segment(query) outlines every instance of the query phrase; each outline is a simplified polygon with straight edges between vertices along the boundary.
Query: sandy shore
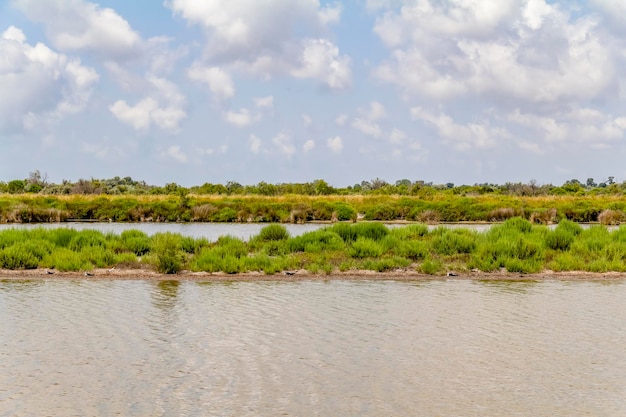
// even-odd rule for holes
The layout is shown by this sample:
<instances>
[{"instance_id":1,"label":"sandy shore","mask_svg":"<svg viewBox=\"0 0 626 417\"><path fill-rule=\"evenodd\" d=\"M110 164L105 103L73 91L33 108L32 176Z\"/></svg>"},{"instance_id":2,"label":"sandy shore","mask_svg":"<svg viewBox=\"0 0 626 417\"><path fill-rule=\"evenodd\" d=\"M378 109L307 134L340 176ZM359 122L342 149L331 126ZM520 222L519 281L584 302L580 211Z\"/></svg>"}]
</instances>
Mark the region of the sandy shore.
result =
<instances>
[{"instance_id":1,"label":"sandy shore","mask_svg":"<svg viewBox=\"0 0 626 417\"><path fill-rule=\"evenodd\" d=\"M538 281L553 280L576 281L613 281L626 280L626 273L611 272L603 273L592 273L579 271L563 272L546 271L535 274L525 274L502 272L485 273L481 272L471 272L437 276L422 274L412 270L398 270L380 273L380 272L361 270L357 271L335 272L329 275L323 274L314 274L304 270L277 273L273 275L267 275L261 272L252 272L239 274L211 273L183 271L177 274L166 275L147 269L95 269L88 272L62 272L54 270L39 269L33 270L12 270L0 269L0 280L143 280L166 281L172 280L185 281L290 281L317 280L385 280L408 281L443 280L480 280L503 281Z\"/></svg>"}]
</instances>

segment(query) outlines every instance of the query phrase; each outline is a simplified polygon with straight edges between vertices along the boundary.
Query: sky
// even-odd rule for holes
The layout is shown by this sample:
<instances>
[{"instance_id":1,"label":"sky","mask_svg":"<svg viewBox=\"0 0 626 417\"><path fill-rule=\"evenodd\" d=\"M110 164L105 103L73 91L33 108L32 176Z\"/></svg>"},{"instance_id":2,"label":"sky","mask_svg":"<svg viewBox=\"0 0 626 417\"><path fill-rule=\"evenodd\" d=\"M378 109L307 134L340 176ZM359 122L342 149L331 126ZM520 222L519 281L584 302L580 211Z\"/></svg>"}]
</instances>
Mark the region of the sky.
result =
<instances>
[{"instance_id":1,"label":"sky","mask_svg":"<svg viewBox=\"0 0 626 417\"><path fill-rule=\"evenodd\" d=\"M126 176L157 185L173 182L186 186L235 181L242 184L307 182L322 179L335 186L342 187L377 178L393 183L401 179L458 184L530 182L561 184L570 179L626 180L626 8L624 0L346 0L341 2L320 0L0 0L0 181L24 178L37 169L53 181Z\"/></svg>"}]
</instances>

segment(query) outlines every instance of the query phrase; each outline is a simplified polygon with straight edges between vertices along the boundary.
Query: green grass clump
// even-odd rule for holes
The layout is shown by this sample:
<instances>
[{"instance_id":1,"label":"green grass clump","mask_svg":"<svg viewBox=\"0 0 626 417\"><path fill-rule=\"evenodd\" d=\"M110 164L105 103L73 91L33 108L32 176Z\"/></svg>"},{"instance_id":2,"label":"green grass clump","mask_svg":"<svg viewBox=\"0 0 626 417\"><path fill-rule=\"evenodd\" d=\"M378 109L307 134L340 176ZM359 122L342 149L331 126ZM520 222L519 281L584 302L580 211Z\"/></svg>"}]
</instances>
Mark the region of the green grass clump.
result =
<instances>
[{"instance_id":1,"label":"green grass clump","mask_svg":"<svg viewBox=\"0 0 626 417\"><path fill-rule=\"evenodd\" d=\"M291 238L287 241L287 248L289 252L317 252L339 250L343 249L345 246L344 242L340 236L336 233L327 229L322 229L315 231L307 232L299 236Z\"/></svg>"},{"instance_id":2,"label":"green grass clump","mask_svg":"<svg viewBox=\"0 0 626 417\"><path fill-rule=\"evenodd\" d=\"M164 233L158 233L153 236L152 241L152 248L153 262L158 272L166 274L174 274L180 271L183 265L183 257L181 249L181 243L182 239L180 235L179 235L168 232Z\"/></svg>"},{"instance_id":3,"label":"green grass clump","mask_svg":"<svg viewBox=\"0 0 626 417\"><path fill-rule=\"evenodd\" d=\"M285 226L278 224L272 224L262 228L260 232L256 237L259 240L263 242L285 240L289 238L289 234Z\"/></svg>"},{"instance_id":4,"label":"green grass clump","mask_svg":"<svg viewBox=\"0 0 626 417\"><path fill-rule=\"evenodd\" d=\"M356 258L376 257L381 256L383 252L383 248L379 243L371 239L363 237L359 237L352 245L349 251L351 257Z\"/></svg>"}]
</instances>

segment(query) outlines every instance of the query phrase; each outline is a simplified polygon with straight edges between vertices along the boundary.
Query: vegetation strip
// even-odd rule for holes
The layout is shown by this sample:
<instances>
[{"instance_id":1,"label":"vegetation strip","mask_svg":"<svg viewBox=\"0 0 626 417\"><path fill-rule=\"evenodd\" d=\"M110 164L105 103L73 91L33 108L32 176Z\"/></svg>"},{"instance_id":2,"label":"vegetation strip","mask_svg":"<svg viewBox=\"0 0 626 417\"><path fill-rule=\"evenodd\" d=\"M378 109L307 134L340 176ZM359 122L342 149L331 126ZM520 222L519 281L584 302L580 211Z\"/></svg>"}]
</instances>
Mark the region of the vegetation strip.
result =
<instances>
[{"instance_id":1,"label":"vegetation strip","mask_svg":"<svg viewBox=\"0 0 626 417\"><path fill-rule=\"evenodd\" d=\"M362 271L372 271L376 273L419 274L430 276L445 276L452 272L466 276L473 275L506 273L529 274L576 271L593 273L626 272L626 225L610 231L605 226L595 225L587 229L569 220L563 220L552 230L545 226L532 224L523 218L513 218L484 232L440 227L431 230L423 223L390 228L380 223L339 223L295 237L290 236L285 227L279 224L268 225L248 241L229 236L220 237L216 242L169 233L158 233L152 236L136 230L125 231L120 234L64 228L50 229L9 229L0 232L0 270L46 270L52 275L56 273L99 270L150 270L160 274L177 274L185 270L193 273L228 274L316 274L323 275L340 274L367 275Z\"/></svg>"},{"instance_id":2,"label":"vegetation strip","mask_svg":"<svg viewBox=\"0 0 626 417\"><path fill-rule=\"evenodd\" d=\"M452 195L443 192L414 196L384 195L310 196L302 195L280 196L265 196L145 195L126 196L92 195L47 196L37 195L0 195L0 223L38 223L76 221L147 222L242 222L299 223L318 221L327 222L364 220L373 221L405 221L431 223L446 222L480 221L485 222L502 221L515 217L522 217L536 224L556 223L565 219L577 222L599 222L603 224L616 224L626 221L626 199L621 195L516 196L491 194L483 195Z\"/></svg>"}]
</instances>

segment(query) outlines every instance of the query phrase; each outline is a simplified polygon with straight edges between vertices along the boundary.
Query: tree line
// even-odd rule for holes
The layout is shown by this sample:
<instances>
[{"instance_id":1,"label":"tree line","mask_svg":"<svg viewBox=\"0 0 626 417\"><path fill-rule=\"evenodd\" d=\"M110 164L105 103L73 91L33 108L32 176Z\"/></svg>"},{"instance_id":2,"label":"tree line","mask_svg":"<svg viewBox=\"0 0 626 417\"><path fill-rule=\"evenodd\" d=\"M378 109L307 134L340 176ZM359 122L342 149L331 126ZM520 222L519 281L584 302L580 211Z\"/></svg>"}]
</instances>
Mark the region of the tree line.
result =
<instances>
[{"instance_id":1,"label":"tree line","mask_svg":"<svg viewBox=\"0 0 626 417\"><path fill-rule=\"evenodd\" d=\"M503 184L487 183L468 185L456 185L452 183L439 184L418 180L403 179L391 182L378 178L368 180L346 187L336 187L321 179L310 182L298 183L281 183L273 184L262 181L253 185L243 185L235 181L229 181L224 184L207 182L197 186L185 187L173 182L161 186L148 184L144 181L138 181L128 177L122 178L118 176L108 179L80 179L74 182L67 180L57 183L50 182L47 175L37 170L30 173L28 178L11 180L6 182L0 180L0 193L11 194L74 195L177 195L181 196L189 194L204 195L255 195L268 196L301 195L317 196L322 195L390 195L412 196L457 195L464 196L494 194L520 196L589 195L617 195L626 193L626 181L619 183L615 181L615 177L610 176L604 181L596 182L592 177L583 182L577 179L568 180L563 185L538 184L536 180L531 180L527 183L519 182L515 183L507 182Z\"/></svg>"}]
</instances>

